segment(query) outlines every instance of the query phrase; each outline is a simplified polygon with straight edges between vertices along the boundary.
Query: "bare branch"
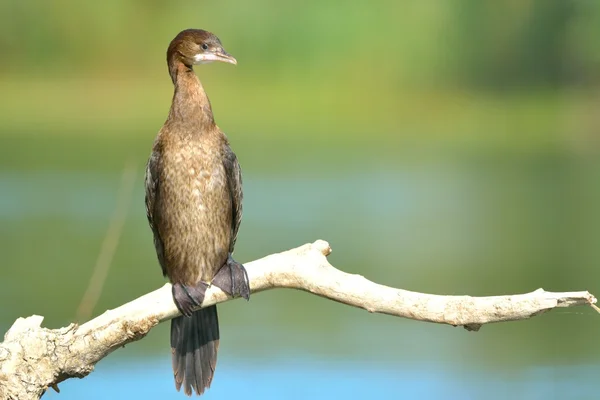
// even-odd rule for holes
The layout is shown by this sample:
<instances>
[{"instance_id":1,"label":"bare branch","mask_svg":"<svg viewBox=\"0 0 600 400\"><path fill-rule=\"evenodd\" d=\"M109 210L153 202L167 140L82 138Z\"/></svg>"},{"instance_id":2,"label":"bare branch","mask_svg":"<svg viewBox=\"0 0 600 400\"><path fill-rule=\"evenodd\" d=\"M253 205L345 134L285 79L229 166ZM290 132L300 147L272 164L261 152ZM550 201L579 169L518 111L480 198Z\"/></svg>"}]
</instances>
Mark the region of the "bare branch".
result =
<instances>
[{"instance_id":1,"label":"bare branch","mask_svg":"<svg viewBox=\"0 0 600 400\"><path fill-rule=\"evenodd\" d=\"M541 289L525 294L487 297L443 296L412 292L376 284L361 276L344 273L330 265L326 257L331 251L328 242L319 241L245 264L249 276L252 294L274 288L291 288L306 291L342 303L374 312L418 320L465 327L469 330L477 330L486 323L526 319L558 307L596 304L596 298L586 291L558 293L548 292ZM161 288L115 309L111 310L80 326L73 324L68 327L55 330L41 328L42 317L19 318L6 334L4 342L0 344L0 399L38 399L46 389L72 377L84 377L92 371L96 363L113 351L130 342L142 339L156 324L180 315L172 300L170 283ZM231 300L224 292L213 286L207 292L203 307Z\"/></svg>"}]
</instances>

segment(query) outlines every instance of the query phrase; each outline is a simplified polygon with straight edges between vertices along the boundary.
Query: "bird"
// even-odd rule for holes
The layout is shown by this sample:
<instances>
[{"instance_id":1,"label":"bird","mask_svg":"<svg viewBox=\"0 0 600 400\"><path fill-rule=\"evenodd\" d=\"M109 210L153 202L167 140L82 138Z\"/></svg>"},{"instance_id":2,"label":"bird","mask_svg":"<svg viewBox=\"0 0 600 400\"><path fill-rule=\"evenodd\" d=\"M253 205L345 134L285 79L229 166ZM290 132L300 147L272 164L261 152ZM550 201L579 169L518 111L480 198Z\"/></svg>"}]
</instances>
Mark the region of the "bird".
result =
<instances>
[{"instance_id":1,"label":"bird","mask_svg":"<svg viewBox=\"0 0 600 400\"><path fill-rule=\"evenodd\" d=\"M177 392L183 387L185 395L201 395L211 384L216 366L219 343L219 329L216 305L195 310L202 304L207 287L215 285L233 297L241 296L248 300L250 295L248 275L243 265L234 260L232 256L242 217L242 176L239 162L231 148L227 137L215 123L210 101L193 67L200 64L220 62L236 65L238 61L224 49L218 37L207 31L199 29L187 29L178 33L167 48L168 71L174 86L174 93L167 119L155 138L146 168L145 185L145 202L148 221L153 234L155 250L163 273L172 283L172 298L182 315L171 320L171 345L173 373Z\"/></svg>"}]
</instances>

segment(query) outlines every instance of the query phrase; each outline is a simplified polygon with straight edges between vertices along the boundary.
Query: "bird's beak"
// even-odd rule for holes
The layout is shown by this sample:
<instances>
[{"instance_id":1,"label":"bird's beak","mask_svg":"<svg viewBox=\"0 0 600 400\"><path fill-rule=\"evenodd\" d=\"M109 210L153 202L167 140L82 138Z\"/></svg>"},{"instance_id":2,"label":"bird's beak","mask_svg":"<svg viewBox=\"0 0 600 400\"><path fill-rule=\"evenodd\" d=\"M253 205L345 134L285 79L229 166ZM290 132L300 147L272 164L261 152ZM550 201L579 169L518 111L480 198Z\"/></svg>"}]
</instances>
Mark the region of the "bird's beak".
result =
<instances>
[{"instance_id":1,"label":"bird's beak","mask_svg":"<svg viewBox=\"0 0 600 400\"><path fill-rule=\"evenodd\" d=\"M214 52L208 53L202 53L195 56L194 59L195 64L200 64L212 62L216 61L228 63L235 65L237 64L237 60L223 49Z\"/></svg>"},{"instance_id":2,"label":"bird's beak","mask_svg":"<svg viewBox=\"0 0 600 400\"><path fill-rule=\"evenodd\" d=\"M216 55L218 60L216 61L220 61L228 63L235 65L237 65L237 60L231 55L224 50L221 51L214 54Z\"/></svg>"}]
</instances>

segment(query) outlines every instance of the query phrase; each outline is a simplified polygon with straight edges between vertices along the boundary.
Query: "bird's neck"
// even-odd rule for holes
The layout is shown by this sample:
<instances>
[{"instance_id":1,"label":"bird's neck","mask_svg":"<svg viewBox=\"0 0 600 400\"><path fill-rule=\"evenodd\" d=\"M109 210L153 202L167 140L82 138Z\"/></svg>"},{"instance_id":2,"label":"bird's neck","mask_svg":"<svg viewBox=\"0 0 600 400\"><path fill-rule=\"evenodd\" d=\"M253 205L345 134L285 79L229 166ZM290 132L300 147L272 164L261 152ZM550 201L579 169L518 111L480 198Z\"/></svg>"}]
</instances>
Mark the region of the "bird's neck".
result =
<instances>
[{"instance_id":1,"label":"bird's neck","mask_svg":"<svg viewBox=\"0 0 600 400\"><path fill-rule=\"evenodd\" d=\"M215 126L215 124L210 102L202 85L192 68L180 62L169 66L170 74L174 84L174 94L171 107L168 118L171 123L181 124L190 128L185 130L191 134L200 134Z\"/></svg>"}]
</instances>

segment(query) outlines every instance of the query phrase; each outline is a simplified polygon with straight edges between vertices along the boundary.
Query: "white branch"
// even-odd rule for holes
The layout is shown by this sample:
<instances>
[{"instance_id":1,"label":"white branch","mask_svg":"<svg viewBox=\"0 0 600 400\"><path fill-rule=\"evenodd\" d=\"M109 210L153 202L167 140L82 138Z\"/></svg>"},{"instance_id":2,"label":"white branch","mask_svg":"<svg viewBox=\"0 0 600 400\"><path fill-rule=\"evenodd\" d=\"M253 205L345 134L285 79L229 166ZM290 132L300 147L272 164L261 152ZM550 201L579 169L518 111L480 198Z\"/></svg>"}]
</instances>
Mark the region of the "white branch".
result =
<instances>
[{"instance_id":1,"label":"white branch","mask_svg":"<svg viewBox=\"0 0 600 400\"><path fill-rule=\"evenodd\" d=\"M486 323L526 319L555 308L594 304L597 300L587 291L558 293L548 292L541 289L526 294L486 297L456 296L442 296L407 291L376 284L361 276L344 273L330 265L326 257L331 251L328 243L320 240L288 251L272 255L246 264L252 293L275 288L291 288L303 290L338 302L374 312L418 320L465 327L469 330L477 330ZM142 338L157 324L180 315L172 300L171 285L167 284L161 288L117 308L106 312L81 326L73 325L55 330L41 328L42 317L19 318L5 335L4 342L0 344L0 399L38 399L48 387L54 387L63 380L73 377L83 377L90 373L98 361L125 344ZM224 292L213 286L207 291L203 307L231 300Z\"/></svg>"}]
</instances>

